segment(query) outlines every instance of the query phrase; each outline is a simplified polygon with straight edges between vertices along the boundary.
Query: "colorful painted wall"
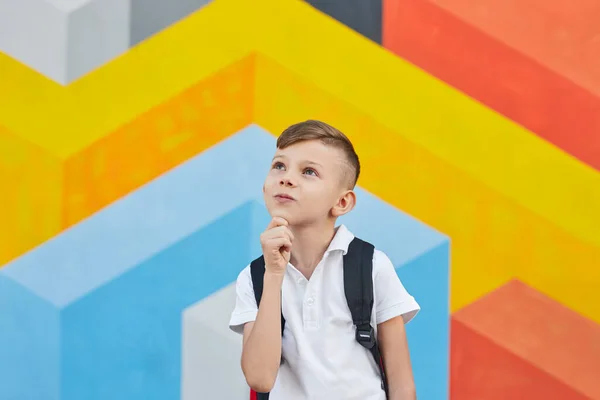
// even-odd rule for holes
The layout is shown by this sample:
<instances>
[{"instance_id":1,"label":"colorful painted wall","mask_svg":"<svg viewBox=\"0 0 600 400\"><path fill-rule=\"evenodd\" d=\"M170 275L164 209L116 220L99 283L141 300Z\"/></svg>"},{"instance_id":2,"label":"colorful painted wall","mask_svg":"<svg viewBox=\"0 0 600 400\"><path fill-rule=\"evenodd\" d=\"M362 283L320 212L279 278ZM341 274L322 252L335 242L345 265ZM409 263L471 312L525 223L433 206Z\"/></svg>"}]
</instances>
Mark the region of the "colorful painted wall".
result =
<instances>
[{"instance_id":1,"label":"colorful painted wall","mask_svg":"<svg viewBox=\"0 0 600 400\"><path fill-rule=\"evenodd\" d=\"M239 369L240 338L227 329L237 273L259 252L258 236L269 220L261 200L261 185L278 135L287 125L308 118L322 119L340 128L353 140L363 163L356 210L341 221L388 253L405 285L423 306L420 315L407 326L419 400L600 399L600 61L600 0L478 0L361 0L343 1L255 0L93 0L0 0L0 400L247 399L250 394Z\"/></svg>"}]
</instances>

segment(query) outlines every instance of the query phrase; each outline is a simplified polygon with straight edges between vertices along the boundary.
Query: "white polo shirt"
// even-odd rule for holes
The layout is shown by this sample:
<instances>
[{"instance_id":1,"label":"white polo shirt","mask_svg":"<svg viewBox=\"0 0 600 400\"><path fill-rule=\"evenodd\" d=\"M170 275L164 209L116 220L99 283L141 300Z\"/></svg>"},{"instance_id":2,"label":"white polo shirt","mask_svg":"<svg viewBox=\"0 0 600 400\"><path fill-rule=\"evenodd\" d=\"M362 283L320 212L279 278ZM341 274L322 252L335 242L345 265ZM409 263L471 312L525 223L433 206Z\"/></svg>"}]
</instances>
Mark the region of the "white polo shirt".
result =
<instances>
[{"instance_id":1,"label":"white polo shirt","mask_svg":"<svg viewBox=\"0 0 600 400\"><path fill-rule=\"evenodd\" d=\"M270 400L343 400L385 400L385 394L381 387L381 380L378 368L371 353L355 340L355 329L345 296L343 280L343 256L354 236L344 225L340 225L325 254L308 281L293 265L288 264L282 286L282 312L286 321L282 344L283 363L279 369L275 385L270 395ZM392 263L384 253L376 249L373 259L374 304L371 324L376 329L378 324L400 315L408 322L416 315L420 308L414 298L408 293L399 279ZM229 326L235 332L242 333L244 324L255 320L257 311L249 265L239 274L236 285L236 306L232 313Z\"/></svg>"}]
</instances>

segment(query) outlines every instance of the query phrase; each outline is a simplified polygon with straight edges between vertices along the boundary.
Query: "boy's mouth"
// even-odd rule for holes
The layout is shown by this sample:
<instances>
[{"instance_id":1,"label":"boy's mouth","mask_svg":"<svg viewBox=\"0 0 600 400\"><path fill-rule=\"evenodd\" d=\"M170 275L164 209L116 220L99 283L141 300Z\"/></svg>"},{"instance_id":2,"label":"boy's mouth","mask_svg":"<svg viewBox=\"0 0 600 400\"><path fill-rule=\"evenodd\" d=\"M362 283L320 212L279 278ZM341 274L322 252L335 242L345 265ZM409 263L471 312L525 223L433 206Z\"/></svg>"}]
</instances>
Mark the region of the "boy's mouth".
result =
<instances>
[{"instance_id":1,"label":"boy's mouth","mask_svg":"<svg viewBox=\"0 0 600 400\"><path fill-rule=\"evenodd\" d=\"M279 200L286 201L286 200L290 201L294 201L296 199L291 196L287 194L281 193L279 193L274 196L274 197Z\"/></svg>"}]
</instances>

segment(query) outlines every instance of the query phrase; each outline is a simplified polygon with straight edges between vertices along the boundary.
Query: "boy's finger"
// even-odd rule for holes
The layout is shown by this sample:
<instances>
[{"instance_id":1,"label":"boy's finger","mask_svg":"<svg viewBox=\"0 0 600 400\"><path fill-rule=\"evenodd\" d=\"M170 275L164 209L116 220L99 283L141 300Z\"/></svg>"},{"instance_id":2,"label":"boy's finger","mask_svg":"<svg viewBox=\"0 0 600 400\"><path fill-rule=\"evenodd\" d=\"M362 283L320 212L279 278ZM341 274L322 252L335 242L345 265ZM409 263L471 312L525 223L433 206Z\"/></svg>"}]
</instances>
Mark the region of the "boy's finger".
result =
<instances>
[{"instance_id":1,"label":"boy's finger","mask_svg":"<svg viewBox=\"0 0 600 400\"><path fill-rule=\"evenodd\" d=\"M286 226L289 224L288 223L284 218L278 217L273 217L268 226L267 225L267 229L271 229L280 226Z\"/></svg>"},{"instance_id":2,"label":"boy's finger","mask_svg":"<svg viewBox=\"0 0 600 400\"><path fill-rule=\"evenodd\" d=\"M288 248L289 249L291 249L292 244L290 240L287 238L275 238L270 240L269 245L270 246L272 246L272 248L279 249L284 246Z\"/></svg>"},{"instance_id":3,"label":"boy's finger","mask_svg":"<svg viewBox=\"0 0 600 400\"><path fill-rule=\"evenodd\" d=\"M268 230L265 234L265 238L286 238L292 241L294 237L291 231L288 227L283 226L279 226Z\"/></svg>"}]
</instances>

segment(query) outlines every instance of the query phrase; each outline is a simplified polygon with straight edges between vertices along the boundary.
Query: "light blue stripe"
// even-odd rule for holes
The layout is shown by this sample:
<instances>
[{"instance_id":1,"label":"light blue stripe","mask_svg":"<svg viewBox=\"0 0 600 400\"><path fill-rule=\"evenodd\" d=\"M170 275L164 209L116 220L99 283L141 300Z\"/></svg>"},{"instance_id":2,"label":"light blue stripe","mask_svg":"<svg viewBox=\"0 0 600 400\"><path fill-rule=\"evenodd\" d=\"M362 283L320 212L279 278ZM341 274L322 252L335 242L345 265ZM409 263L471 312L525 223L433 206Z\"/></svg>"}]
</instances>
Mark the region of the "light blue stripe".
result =
<instances>
[{"instance_id":1,"label":"light blue stripe","mask_svg":"<svg viewBox=\"0 0 600 400\"><path fill-rule=\"evenodd\" d=\"M407 334L418 399L427 400L447 400L449 391L450 314L449 307L449 242L447 241L408 263L397 268L398 275L407 289L417 300L422 308L419 313L407 326Z\"/></svg>"}]
</instances>

